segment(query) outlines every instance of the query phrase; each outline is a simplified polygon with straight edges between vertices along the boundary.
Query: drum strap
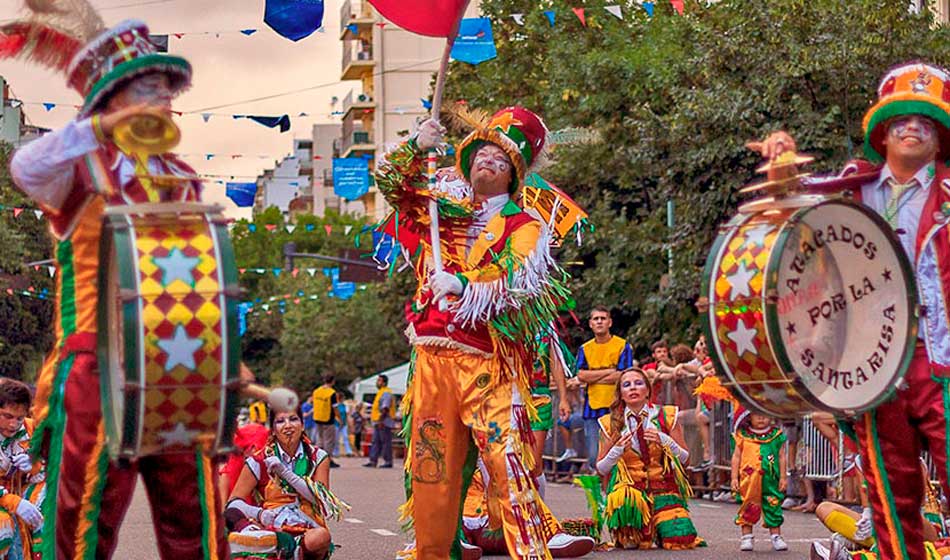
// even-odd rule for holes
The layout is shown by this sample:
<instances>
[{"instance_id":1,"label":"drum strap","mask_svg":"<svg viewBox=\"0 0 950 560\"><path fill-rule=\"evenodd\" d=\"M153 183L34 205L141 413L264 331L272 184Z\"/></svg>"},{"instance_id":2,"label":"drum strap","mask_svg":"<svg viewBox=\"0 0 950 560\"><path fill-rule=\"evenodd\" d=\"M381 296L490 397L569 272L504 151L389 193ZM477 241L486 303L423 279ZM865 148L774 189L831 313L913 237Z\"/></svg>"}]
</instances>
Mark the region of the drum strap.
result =
<instances>
[{"instance_id":1,"label":"drum strap","mask_svg":"<svg viewBox=\"0 0 950 560\"><path fill-rule=\"evenodd\" d=\"M87 169L89 173L94 192L104 196L109 200L117 191L115 184L106 164L103 160L102 155L99 151L95 151L88 154L84 157Z\"/></svg>"}]
</instances>

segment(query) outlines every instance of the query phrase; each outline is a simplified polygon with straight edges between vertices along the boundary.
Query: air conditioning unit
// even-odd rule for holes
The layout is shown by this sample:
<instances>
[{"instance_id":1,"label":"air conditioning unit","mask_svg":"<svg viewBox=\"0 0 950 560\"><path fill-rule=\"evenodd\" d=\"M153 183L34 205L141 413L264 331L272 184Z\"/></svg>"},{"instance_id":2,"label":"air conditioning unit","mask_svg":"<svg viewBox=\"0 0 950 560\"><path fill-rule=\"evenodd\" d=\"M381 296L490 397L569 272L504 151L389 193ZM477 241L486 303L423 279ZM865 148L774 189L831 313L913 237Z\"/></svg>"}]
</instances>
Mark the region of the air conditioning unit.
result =
<instances>
[{"instance_id":1,"label":"air conditioning unit","mask_svg":"<svg viewBox=\"0 0 950 560\"><path fill-rule=\"evenodd\" d=\"M359 94L357 98L359 102L367 102L369 101L369 97L365 94Z\"/></svg>"}]
</instances>

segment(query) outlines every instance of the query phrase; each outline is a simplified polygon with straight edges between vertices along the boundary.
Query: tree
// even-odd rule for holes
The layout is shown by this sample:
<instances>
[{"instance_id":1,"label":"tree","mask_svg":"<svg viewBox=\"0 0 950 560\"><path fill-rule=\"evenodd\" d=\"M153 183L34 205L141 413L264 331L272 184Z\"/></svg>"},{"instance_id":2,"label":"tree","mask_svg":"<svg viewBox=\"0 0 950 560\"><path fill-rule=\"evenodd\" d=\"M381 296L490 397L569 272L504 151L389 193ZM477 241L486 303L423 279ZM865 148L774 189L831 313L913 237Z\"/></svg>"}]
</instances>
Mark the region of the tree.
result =
<instances>
[{"instance_id":1,"label":"tree","mask_svg":"<svg viewBox=\"0 0 950 560\"><path fill-rule=\"evenodd\" d=\"M11 145L0 142L0 376L10 377L26 381L34 381L44 356L51 348L53 341L53 307L48 295L53 286L45 265L36 270L27 267L25 263L48 259L51 255L51 241L46 231L46 223L34 214L36 207L14 186L10 177L8 163L13 150ZM15 212L14 208L23 209Z\"/></svg>"},{"instance_id":2,"label":"tree","mask_svg":"<svg viewBox=\"0 0 950 560\"><path fill-rule=\"evenodd\" d=\"M679 341L698 333L698 317L692 303L697 299L704 260L720 224L736 212L739 188L752 181L759 158L745 147L746 142L783 127L796 136L802 151L818 156L818 168L836 171L845 160L860 154L862 118L881 76L890 66L917 58L944 65L950 62L950 35L946 27L935 26L930 13L911 14L905 0L774 0L767 2L728 0L707 5L687 0L685 16L676 15L669 3L658 2L652 19L637 2L586 1L586 27L570 12L577 4L556 0L549 5L559 15L553 28L536 3L525 0L482 0L481 10L494 20L498 59L474 67L454 62L447 82L446 107L456 98L487 110L518 103L541 112L552 130L579 125L597 130L601 143L557 147L554 165L542 172L588 208L596 229L582 248L565 246L563 260L584 262L571 270L581 314L599 302L615 307L614 329L629 336L641 351L663 334ZM676 224L672 231L666 227L667 201L673 201ZM602 7L620 4L625 18L617 19ZM524 27L511 20L511 13L526 13Z\"/></svg>"}]
</instances>

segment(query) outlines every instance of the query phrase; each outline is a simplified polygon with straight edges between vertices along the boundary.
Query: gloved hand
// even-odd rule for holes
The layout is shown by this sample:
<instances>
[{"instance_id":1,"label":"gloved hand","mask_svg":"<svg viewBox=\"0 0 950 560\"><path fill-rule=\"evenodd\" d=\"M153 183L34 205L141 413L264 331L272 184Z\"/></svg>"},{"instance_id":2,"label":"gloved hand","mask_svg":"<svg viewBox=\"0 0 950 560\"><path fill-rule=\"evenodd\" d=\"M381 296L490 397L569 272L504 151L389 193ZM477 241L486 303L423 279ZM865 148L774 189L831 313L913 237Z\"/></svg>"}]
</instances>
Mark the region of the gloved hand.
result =
<instances>
[{"instance_id":1,"label":"gloved hand","mask_svg":"<svg viewBox=\"0 0 950 560\"><path fill-rule=\"evenodd\" d=\"M272 527L276 521L277 515L277 511L272 509L262 509L258 517L261 524L265 527Z\"/></svg>"},{"instance_id":2,"label":"gloved hand","mask_svg":"<svg viewBox=\"0 0 950 560\"><path fill-rule=\"evenodd\" d=\"M284 478L285 473L291 470L276 456L267 456L264 462L268 472L273 476Z\"/></svg>"},{"instance_id":3,"label":"gloved hand","mask_svg":"<svg viewBox=\"0 0 950 560\"><path fill-rule=\"evenodd\" d=\"M414 136L415 144L420 150L427 151L431 149L440 149L443 145L443 139L446 129L436 120L430 118L422 123L420 125Z\"/></svg>"},{"instance_id":4,"label":"gloved hand","mask_svg":"<svg viewBox=\"0 0 950 560\"><path fill-rule=\"evenodd\" d=\"M20 502L15 511L16 515L29 525L32 529L37 530L42 528L44 520L41 511L27 499L21 499Z\"/></svg>"},{"instance_id":5,"label":"gloved hand","mask_svg":"<svg viewBox=\"0 0 950 560\"><path fill-rule=\"evenodd\" d=\"M864 508L862 512L861 517L857 523L857 529L855 533L855 539L859 541L865 540L871 536L873 527L872 519L872 513L870 508Z\"/></svg>"},{"instance_id":6,"label":"gloved hand","mask_svg":"<svg viewBox=\"0 0 950 560\"><path fill-rule=\"evenodd\" d=\"M437 272L432 274L429 281L430 286L433 292L434 300L438 301L450 294L461 294L464 288L462 282L454 274L448 273L444 272Z\"/></svg>"},{"instance_id":7,"label":"gloved hand","mask_svg":"<svg viewBox=\"0 0 950 560\"><path fill-rule=\"evenodd\" d=\"M12 457L12 465L19 470L27 473L31 471L33 466L29 454L24 452L16 455Z\"/></svg>"}]
</instances>

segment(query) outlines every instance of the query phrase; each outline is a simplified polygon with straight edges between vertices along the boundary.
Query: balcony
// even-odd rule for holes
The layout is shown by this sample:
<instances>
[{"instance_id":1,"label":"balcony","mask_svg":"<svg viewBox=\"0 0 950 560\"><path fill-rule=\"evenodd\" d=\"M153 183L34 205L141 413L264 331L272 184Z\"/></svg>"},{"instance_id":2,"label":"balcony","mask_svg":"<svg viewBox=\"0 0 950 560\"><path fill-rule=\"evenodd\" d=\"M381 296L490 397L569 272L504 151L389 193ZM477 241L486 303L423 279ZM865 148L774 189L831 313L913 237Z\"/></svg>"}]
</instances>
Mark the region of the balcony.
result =
<instances>
[{"instance_id":1,"label":"balcony","mask_svg":"<svg viewBox=\"0 0 950 560\"><path fill-rule=\"evenodd\" d=\"M341 150L341 157L345 158L350 157L358 157L362 155L374 155L375 151L375 145L372 140L368 131L353 131L342 138Z\"/></svg>"},{"instance_id":2,"label":"balcony","mask_svg":"<svg viewBox=\"0 0 950 560\"><path fill-rule=\"evenodd\" d=\"M375 21L374 13L369 3L364 0L346 0L341 7L340 16L340 40L349 40L356 39L360 30L372 26ZM355 34L350 26L354 24L358 27Z\"/></svg>"},{"instance_id":3,"label":"balcony","mask_svg":"<svg viewBox=\"0 0 950 560\"><path fill-rule=\"evenodd\" d=\"M342 73L341 80L358 80L367 75L372 74L375 64L371 45L361 40L353 40L351 41L344 41L342 61Z\"/></svg>"},{"instance_id":4,"label":"balcony","mask_svg":"<svg viewBox=\"0 0 950 560\"><path fill-rule=\"evenodd\" d=\"M371 95L363 94L354 95L352 89L345 97L343 101L343 118L344 120L350 117L350 111L354 110L358 116L368 111L372 112L375 108L375 103Z\"/></svg>"}]
</instances>

